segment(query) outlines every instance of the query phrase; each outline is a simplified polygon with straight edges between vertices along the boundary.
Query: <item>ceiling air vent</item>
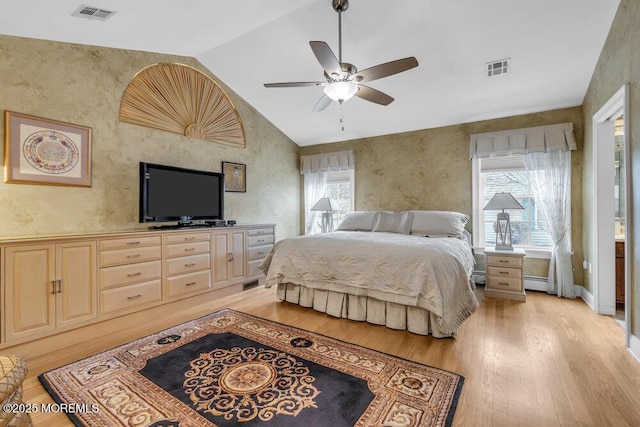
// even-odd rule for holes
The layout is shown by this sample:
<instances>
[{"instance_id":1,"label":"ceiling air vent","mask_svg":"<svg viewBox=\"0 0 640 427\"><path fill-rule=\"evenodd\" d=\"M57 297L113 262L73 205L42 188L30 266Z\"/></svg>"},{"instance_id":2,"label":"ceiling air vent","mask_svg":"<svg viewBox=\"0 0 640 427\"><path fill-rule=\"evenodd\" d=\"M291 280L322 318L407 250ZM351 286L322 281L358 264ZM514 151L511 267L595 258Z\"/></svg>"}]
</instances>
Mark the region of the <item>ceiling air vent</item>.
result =
<instances>
[{"instance_id":1,"label":"ceiling air vent","mask_svg":"<svg viewBox=\"0 0 640 427\"><path fill-rule=\"evenodd\" d=\"M104 21L117 12L111 11L91 6L87 6L82 4L72 13L72 16Z\"/></svg>"},{"instance_id":2,"label":"ceiling air vent","mask_svg":"<svg viewBox=\"0 0 640 427\"><path fill-rule=\"evenodd\" d=\"M509 58L499 60L490 62L486 64L486 73L487 77L489 77L506 74L510 71L510 58Z\"/></svg>"}]
</instances>

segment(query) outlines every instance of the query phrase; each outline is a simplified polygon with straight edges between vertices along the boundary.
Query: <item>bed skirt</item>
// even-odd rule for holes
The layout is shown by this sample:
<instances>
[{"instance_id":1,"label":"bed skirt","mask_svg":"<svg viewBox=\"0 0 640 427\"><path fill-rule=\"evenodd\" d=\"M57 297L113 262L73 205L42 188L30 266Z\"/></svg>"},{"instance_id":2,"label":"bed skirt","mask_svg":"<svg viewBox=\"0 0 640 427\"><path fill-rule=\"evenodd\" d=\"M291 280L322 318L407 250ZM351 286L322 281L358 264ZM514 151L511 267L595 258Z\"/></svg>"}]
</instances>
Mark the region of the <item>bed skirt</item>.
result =
<instances>
[{"instance_id":1,"label":"bed skirt","mask_svg":"<svg viewBox=\"0 0 640 427\"><path fill-rule=\"evenodd\" d=\"M435 315L423 308L384 301L365 296L358 296L331 291L314 289L290 283L282 283L277 285L276 297L280 300L306 307L337 317L380 325L393 329L405 330L420 335L431 335L436 338L452 337L456 334L443 334L437 324Z\"/></svg>"}]
</instances>

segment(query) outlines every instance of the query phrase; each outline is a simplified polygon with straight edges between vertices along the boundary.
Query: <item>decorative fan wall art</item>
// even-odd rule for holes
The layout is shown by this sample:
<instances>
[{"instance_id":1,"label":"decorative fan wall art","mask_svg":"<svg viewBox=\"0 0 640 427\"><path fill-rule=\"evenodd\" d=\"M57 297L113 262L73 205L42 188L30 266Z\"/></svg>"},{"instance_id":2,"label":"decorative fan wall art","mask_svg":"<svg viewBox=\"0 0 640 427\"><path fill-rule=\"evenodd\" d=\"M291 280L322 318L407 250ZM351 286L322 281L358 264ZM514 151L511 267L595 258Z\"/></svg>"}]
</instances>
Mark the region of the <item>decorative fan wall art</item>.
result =
<instances>
[{"instance_id":1,"label":"decorative fan wall art","mask_svg":"<svg viewBox=\"0 0 640 427\"><path fill-rule=\"evenodd\" d=\"M160 63L145 68L136 74L125 90L122 98L119 117L121 121L176 133L197 139L245 147L245 136L241 120L233 104L216 82L199 70L182 64Z\"/></svg>"}]
</instances>

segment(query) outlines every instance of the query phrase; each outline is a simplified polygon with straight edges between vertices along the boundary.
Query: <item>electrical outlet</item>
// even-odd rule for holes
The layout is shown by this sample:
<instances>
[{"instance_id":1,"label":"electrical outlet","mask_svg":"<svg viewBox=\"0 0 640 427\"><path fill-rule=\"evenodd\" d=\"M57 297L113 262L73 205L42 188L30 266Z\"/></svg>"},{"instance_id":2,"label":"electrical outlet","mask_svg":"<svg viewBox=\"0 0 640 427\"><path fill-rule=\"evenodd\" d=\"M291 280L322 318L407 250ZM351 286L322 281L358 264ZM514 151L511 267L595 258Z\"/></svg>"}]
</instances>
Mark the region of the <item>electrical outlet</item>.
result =
<instances>
[{"instance_id":1,"label":"electrical outlet","mask_svg":"<svg viewBox=\"0 0 640 427\"><path fill-rule=\"evenodd\" d=\"M588 267L587 261L585 260L583 260L582 266L585 271Z\"/></svg>"}]
</instances>

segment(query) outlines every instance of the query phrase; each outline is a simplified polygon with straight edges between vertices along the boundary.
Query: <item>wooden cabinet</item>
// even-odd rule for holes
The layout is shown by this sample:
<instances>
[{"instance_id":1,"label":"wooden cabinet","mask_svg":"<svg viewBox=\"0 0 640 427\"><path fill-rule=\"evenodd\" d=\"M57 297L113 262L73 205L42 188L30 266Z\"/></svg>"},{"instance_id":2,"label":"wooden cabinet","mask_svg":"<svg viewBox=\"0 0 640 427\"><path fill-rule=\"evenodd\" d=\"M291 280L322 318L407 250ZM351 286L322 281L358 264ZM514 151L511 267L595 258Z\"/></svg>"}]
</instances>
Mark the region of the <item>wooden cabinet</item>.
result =
<instances>
[{"instance_id":1,"label":"wooden cabinet","mask_svg":"<svg viewBox=\"0 0 640 427\"><path fill-rule=\"evenodd\" d=\"M5 294L4 327L6 341L41 335L71 326L75 326L91 321L97 317L96 241L78 241L65 243L16 246L7 247L4 252L4 290Z\"/></svg>"},{"instance_id":2,"label":"wooden cabinet","mask_svg":"<svg viewBox=\"0 0 640 427\"><path fill-rule=\"evenodd\" d=\"M497 298L501 298L521 301L525 301L526 297L524 288L523 259L526 253L521 249L515 249L512 251L496 250L492 249L485 249L487 264L485 291L485 296Z\"/></svg>"},{"instance_id":3,"label":"wooden cabinet","mask_svg":"<svg viewBox=\"0 0 640 427\"><path fill-rule=\"evenodd\" d=\"M274 227L260 227L256 228L249 228L246 233L247 261L247 280L258 280L261 285L264 284L265 276L259 268L262 262L274 245L275 238Z\"/></svg>"},{"instance_id":4,"label":"wooden cabinet","mask_svg":"<svg viewBox=\"0 0 640 427\"><path fill-rule=\"evenodd\" d=\"M213 232L212 243L213 278L213 285L217 287L245 278L245 257L244 252L245 230L232 230L230 231L217 231Z\"/></svg>"},{"instance_id":5,"label":"wooden cabinet","mask_svg":"<svg viewBox=\"0 0 640 427\"><path fill-rule=\"evenodd\" d=\"M211 256L210 251L211 232L199 232L197 233L189 233L169 234L164 236L164 284L163 291L166 299L173 299L207 291L212 287L211 272Z\"/></svg>"},{"instance_id":6,"label":"wooden cabinet","mask_svg":"<svg viewBox=\"0 0 640 427\"><path fill-rule=\"evenodd\" d=\"M624 305L625 301L625 241L616 241L615 244L615 285L616 303Z\"/></svg>"},{"instance_id":7,"label":"wooden cabinet","mask_svg":"<svg viewBox=\"0 0 640 427\"><path fill-rule=\"evenodd\" d=\"M122 314L133 311L158 303L162 300L161 283L162 272L161 261L162 254L161 243L161 235L134 235L123 238L107 239L100 239L100 315Z\"/></svg>"},{"instance_id":8,"label":"wooden cabinet","mask_svg":"<svg viewBox=\"0 0 640 427\"><path fill-rule=\"evenodd\" d=\"M262 274L257 268L274 242L274 224L211 228L141 231L99 234L79 236L5 239L0 241L1 260L0 293L2 297L0 329L2 342L0 347L27 341L83 325L150 308L207 292L242 289L249 278L253 280Z\"/></svg>"}]
</instances>

